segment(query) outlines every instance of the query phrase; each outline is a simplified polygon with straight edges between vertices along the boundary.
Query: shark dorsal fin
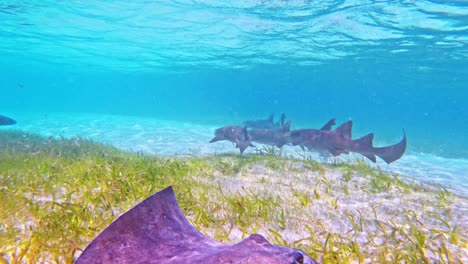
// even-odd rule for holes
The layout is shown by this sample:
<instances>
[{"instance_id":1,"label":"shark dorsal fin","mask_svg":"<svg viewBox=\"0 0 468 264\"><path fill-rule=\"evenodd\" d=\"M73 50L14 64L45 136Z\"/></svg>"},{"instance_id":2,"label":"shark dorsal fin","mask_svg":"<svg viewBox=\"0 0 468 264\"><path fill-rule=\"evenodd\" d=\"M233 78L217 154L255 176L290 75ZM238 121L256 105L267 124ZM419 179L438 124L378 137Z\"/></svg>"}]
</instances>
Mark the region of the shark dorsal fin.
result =
<instances>
[{"instance_id":1,"label":"shark dorsal fin","mask_svg":"<svg viewBox=\"0 0 468 264\"><path fill-rule=\"evenodd\" d=\"M286 132L290 131L291 122L289 119L289 121L285 123L283 127L283 131Z\"/></svg>"},{"instance_id":2,"label":"shark dorsal fin","mask_svg":"<svg viewBox=\"0 0 468 264\"><path fill-rule=\"evenodd\" d=\"M354 141L362 145L368 146L372 147L373 146L373 142L374 134L372 133L370 133Z\"/></svg>"},{"instance_id":3,"label":"shark dorsal fin","mask_svg":"<svg viewBox=\"0 0 468 264\"><path fill-rule=\"evenodd\" d=\"M332 126L333 126L337 123L336 122L335 118L333 118L329 120L320 130L327 130L327 131L331 130Z\"/></svg>"},{"instance_id":4,"label":"shark dorsal fin","mask_svg":"<svg viewBox=\"0 0 468 264\"><path fill-rule=\"evenodd\" d=\"M350 120L346 122L342 124L342 125L335 129L335 132L346 138L350 138L352 137L351 133L352 127L352 121Z\"/></svg>"}]
</instances>

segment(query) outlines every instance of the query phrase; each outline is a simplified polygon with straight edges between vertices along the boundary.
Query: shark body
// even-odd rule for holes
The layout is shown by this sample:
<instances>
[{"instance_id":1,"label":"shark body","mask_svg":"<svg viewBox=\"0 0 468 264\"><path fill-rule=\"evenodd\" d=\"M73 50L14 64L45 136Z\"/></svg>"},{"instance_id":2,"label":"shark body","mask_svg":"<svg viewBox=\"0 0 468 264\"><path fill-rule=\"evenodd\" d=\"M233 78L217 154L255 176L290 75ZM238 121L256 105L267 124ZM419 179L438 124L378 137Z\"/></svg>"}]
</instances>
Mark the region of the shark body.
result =
<instances>
[{"instance_id":1,"label":"shark body","mask_svg":"<svg viewBox=\"0 0 468 264\"><path fill-rule=\"evenodd\" d=\"M290 143L290 139L289 134L290 129L291 121L288 121L284 126L280 128L264 129L253 129L248 131L251 141L278 147L279 149L285 145Z\"/></svg>"},{"instance_id":2,"label":"shark body","mask_svg":"<svg viewBox=\"0 0 468 264\"><path fill-rule=\"evenodd\" d=\"M403 139L398 143L390 146L382 147L373 147L373 140L374 134L371 133L361 138L354 140L351 137L352 121L347 121L335 130L302 129L291 131L290 135L292 145L294 146L298 145L311 150L326 151L335 156L342 154L348 154L351 152L358 153L366 157L373 162L376 163L376 156L380 157L388 164L400 158L405 153L407 141L405 133L403 130Z\"/></svg>"}]
</instances>

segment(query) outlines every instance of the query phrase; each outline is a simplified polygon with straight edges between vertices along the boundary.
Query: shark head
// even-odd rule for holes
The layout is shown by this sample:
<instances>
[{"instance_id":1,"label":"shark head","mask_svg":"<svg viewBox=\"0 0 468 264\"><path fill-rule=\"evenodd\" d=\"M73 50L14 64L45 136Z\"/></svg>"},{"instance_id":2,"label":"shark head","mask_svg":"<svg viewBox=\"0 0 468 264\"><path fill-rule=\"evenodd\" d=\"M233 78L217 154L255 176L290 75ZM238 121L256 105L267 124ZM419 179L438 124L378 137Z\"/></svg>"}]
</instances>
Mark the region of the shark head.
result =
<instances>
[{"instance_id":1,"label":"shark head","mask_svg":"<svg viewBox=\"0 0 468 264\"><path fill-rule=\"evenodd\" d=\"M226 133L225 134L226 127L222 127L215 130L214 135L216 136L208 143L211 143L223 140L228 140L225 135Z\"/></svg>"},{"instance_id":2,"label":"shark head","mask_svg":"<svg viewBox=\"0 0 468 264\"><path fill-rule=\"evenodd\" d=\"M216 129L214 135L216 136L209 142L211 143L219 141L226 140L232 142L236 144L236 148L240 149L241 155L245 150L249 146L253 147L246 127L236 126L226 126Z\"/></svg>"}]
</instances>

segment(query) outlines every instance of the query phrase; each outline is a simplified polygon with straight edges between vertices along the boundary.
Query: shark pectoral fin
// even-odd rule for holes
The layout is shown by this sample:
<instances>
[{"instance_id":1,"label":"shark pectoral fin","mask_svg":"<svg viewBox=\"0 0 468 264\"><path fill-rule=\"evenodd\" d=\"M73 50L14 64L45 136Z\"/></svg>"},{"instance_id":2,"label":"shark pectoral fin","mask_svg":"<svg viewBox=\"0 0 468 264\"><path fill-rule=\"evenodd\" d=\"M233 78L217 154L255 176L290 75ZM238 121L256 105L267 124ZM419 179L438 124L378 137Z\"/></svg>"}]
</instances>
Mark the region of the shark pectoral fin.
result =
<instances>
[{"instance_id":1,"label":"shark pectoral fin","mask_svg":"<svg viewBox=\"0 0 468 264\"><path fill-rule=\"evenodd\" d=\"M253 146L250 141L238 141L236 144L236 148L239 148L240 150L241 155L245 150L246 149L248 148L246 147Z\"/></svg>"},{"instance_id":2,"label":"shark pectoral fin","mask_svg":"<svg viewBox=\"0 0 468 264\"><path fill-rule=\"evenodd\" d=\"M333 126L337 123L336 122L335 118L333 118L329 120L320 130L324 130L327 131L331 130L332 126Z\"/></svg>"},{"instance_id":3,"label":"shark pectoral fin","mask_svg":"<svg viewBox=\"0 0 468 264\"><path fill-rule=\"evenodd\" d=\"M252 147L256 148L256 146L251 143L250 142L249 146Z\"/></svg>"},{"instance_id":4,"label":"shark pectoral fin","mask_svg":"<svg viewBox=\"0 0 468 264\"><path fill-rule=\"evenodd\" d=\"M346 138L351 138L352 136L351 132L352 128L352 121L350 120L346 122L342 124L342 125L335 129L335 132L342 136Z\"/></svg>"},{"instance_id":5,"label":"shark pectoral fin","mask_svg":"<svg viewBox=\"0 0 468 264\"><path fill-rule=\"evenodd\" d=\"M209 143L211 143L219 141L226 139L225 138L217 136L213 138Z\"/></svg>"},{"instance_id":6,"label":"shark pectoral fin","mask_svg":"<svg viewBox=\"0 0 468 264\"><path fill-rule=\"evenodd\" d=\"M240 152L242 155L243 153L247 147L248 146L239 146Z\"/></svg>"}]
</instances>

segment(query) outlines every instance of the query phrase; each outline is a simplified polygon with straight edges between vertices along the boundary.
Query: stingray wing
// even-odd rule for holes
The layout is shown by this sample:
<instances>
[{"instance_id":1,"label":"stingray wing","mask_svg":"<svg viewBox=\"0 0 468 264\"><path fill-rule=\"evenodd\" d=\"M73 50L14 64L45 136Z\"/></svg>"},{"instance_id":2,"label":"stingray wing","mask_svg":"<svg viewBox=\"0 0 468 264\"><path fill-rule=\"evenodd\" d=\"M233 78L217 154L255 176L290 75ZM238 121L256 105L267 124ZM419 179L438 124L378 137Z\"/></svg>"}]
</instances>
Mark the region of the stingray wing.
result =
<instances>
[{"instance_id":1,"label":"stingray wing","mask_svg":"<svg viewBox=\"0 0 468 264\"><path fill-rule=\"evenodd\" d=\"M78 259L76 264L93 263L168 263L170 258L182 252L197 252L197 248L210 245L210 247L225 246L223 244L204 236L190 224L183 214L177 203L172 187L169 187L151 196L118 218L91 242Z\"/></svg>"}]
</instances>

